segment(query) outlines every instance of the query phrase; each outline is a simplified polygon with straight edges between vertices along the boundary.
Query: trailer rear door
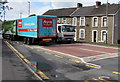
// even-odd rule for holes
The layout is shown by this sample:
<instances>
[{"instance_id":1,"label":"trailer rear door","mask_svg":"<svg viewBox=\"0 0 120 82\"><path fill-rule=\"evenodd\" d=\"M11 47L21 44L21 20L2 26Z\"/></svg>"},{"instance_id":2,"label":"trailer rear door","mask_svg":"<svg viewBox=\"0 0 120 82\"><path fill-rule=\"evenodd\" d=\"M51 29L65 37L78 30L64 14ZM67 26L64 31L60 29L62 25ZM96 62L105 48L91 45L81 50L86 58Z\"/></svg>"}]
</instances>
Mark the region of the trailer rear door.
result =
<instances>
[{"instance_id":1,"label":"trailer rear door","mask_svg":"<svg viewBox=\"0 0 120 82\"><path fill-rule=\"evenodd\" d=\"M57 20L56 18L46 17L38 17L38 34L39 38L47 37L45 38L50 37L56 37L56 30L57 26L56 28L57 23L56 19Z\"/></svg>"}]
</instances>

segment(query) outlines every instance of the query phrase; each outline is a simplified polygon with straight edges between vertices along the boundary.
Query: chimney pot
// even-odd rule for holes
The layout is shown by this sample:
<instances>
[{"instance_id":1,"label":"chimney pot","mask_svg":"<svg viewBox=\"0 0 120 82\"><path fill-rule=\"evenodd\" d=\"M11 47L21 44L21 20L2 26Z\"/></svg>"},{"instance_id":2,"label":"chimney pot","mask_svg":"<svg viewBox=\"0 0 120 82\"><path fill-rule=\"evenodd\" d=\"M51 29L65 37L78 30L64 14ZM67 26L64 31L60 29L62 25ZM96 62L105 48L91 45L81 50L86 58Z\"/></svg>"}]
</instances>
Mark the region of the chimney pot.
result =
<instances>
[{"instance_id":1,"label":"chimney pot","mask_svg":"<svg viewBox=\"0 0 120 82\"><path fill-rule=\"evenodd\" d=\"M96 1L96 8L99 8L97 7L101 6L101 2L100 1Z\"/></svg>"},{"instance_id":2,"label":"chimney pot","mask_svg":"<svg viewBox=\"0 0 120 82\"><path fill-rule=\"evenodd\" d=\"M83 4L79 3L77 3L77 8L83 7Z\"/></svg>"}]
</instances>

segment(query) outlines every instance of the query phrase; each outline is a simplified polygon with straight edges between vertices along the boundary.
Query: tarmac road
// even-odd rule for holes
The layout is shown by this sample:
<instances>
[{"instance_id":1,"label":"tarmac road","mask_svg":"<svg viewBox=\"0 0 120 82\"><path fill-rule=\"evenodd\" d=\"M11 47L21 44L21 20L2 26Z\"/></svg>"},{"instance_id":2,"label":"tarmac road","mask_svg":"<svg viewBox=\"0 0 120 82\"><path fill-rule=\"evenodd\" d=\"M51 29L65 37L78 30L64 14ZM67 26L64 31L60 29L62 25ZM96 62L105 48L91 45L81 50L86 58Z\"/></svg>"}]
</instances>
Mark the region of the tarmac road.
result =
<instances>
[{"instance_id":1,"label":"tarmac road","mask_svg":"<svg viewBox=\"0 0 120 82\"><path fill-rule=\"evenodd\" d=\"M91 68L81 65L82 64L78 61L75 61L73 57L73 60L72 58L70 59L64 56L54 52L55 53L51 52L46 51L48 50L43 50L40 48L44 46L34 45L26 45L21 42L13 41L7 41L11 44L22 54L29 60L32 61L37 61L38 63L38 68L50 78L50 79L55 80L100 80L104 78L104 79L113 80L118 80L118 74L112 73L114 72L118 72L118 67L118 63L116 63L116 59L111 62L113 63L109 63L109 61L104 62L100 63L97 64L102 66L100 67L102 68L96 69L92 67ZM103 64L108 64L111 66L110 69L106 67L104 67L108 65L105 65L103 68ZM117 66L113 68L112 65ZM91 62L96 64L98 63L95 62ZM59 46L58 47L59 49Z\"/></svg>"}]
</instances>

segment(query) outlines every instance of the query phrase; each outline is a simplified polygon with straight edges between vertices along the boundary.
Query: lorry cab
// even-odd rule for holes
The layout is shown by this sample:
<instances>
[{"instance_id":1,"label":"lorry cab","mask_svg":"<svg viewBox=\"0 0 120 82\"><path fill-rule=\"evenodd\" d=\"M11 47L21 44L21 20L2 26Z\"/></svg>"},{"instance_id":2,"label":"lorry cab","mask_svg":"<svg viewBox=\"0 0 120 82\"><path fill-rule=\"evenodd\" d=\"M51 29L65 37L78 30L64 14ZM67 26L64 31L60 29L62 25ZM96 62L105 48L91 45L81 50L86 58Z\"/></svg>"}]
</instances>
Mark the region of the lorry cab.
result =
<instances>
[{"instance_id":1,"label":"lorry cab","mask_svg":"<svg viewBox=\"0 0 120 82\"><path fill-rule=\"evenodd\" d=\"M75 33L75 26L73 26L70 24L57 24L57 36L58 36L57 40L59 43L59 41L72 42L74 41Z\"/></svg>"}]
</instances>

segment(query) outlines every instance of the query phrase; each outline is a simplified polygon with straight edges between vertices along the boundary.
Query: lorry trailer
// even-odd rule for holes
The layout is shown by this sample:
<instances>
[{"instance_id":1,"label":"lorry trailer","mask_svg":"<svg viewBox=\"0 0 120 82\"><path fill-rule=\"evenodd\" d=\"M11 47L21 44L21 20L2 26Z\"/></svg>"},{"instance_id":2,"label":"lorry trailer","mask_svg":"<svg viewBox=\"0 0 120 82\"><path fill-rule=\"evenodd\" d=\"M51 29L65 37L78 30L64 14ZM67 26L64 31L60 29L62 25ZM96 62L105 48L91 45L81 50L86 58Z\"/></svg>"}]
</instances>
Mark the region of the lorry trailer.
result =
<instances>
[{"instance_id":1,"label":"lorry trailer","mask_svg":"<svg viewBox=\"0 0 120 82\"><path fill-rule=\"evenodd\" d=\"M20 39L22 39L23 40L25 44L31 44L35 42L41 43L46 42L52 42L56 40L57 34L57 17L55 16L39 15L35 16L31 16L31 17L16 19L18 20L7 21L4 23L3 38L7 38L11 40Z\"/></svg>"}]
</instances>

